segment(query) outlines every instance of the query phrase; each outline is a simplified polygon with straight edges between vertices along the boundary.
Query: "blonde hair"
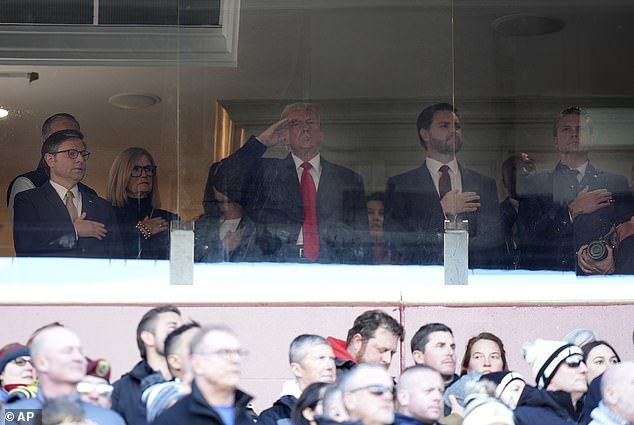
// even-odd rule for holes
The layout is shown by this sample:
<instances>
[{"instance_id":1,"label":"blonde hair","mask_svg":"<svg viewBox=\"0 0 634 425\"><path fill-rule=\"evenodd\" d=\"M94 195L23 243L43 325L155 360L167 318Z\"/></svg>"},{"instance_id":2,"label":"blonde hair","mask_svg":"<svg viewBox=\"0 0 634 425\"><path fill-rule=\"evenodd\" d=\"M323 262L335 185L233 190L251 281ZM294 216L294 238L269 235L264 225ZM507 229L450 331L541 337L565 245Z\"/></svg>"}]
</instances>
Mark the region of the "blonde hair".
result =
<instances>
[{"instance_id":1,"label":"blonde hair","mask_svg":"<svg viewBox=\"0 0 634 425\"><path fill-rule=\"evenodd\" d=\"M286 106L283 110L281 114L281 119L285 118L293 112L300 111L307 111L312 113L316 115L319 126L320 126L320 105L313 103L293 103Z\"/></svg>"},{"instance_id":2,"label":"blonde hair","mask_svg":"<svg viewBox=\"0 0 634 425\"><path fill-rule=\"evenodd\" d=\"M106 199L115 207L122 207L128 202L127 186L130 180L132 170L136 162L144 156L148 158L152 165L156 166L154 159L148 151L142 148L136 147L131 147L119 153L114 160L109 172L106 188ZM160 207L160 200L158 184L157 172L155 171L152 177L151 207L156 208Z\"/></svg>"}]
</instances>

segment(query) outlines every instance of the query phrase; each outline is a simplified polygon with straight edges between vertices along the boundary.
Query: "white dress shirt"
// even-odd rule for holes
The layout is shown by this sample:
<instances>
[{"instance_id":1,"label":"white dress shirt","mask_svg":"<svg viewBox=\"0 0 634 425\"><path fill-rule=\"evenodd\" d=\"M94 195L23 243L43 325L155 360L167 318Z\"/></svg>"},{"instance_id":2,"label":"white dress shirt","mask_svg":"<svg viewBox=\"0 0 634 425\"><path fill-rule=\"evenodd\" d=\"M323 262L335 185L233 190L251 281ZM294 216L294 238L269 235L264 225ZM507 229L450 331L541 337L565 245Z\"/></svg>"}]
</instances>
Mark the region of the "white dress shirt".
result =
<instances>
[{"instance_id":1,"label":"white dress shirt","mask_svg":"<svg viewBox=\"0 0 634 425\"><path fill-rule=\"evenodd\" d=\"M79 217L82 213L82 197L77 185L75 185L69 190L74 194L73 203L77 209L78 215ZM55 190L64 204L65 204L65 196L69 189L66 188L50 180L51 185Z\"/></svg>"},{"instance_id":2,"label":"white dress shirt","mask_svg":"<svg viewBox=\"0 0 634 425\"><path fill-rule=\"evenodd\" d=\"M458 190L458 192L462 192L462 185L460 169L456 159L453 160L446 164L440 162L434 159L430 158L426 158L425 163L430 173L436 189L437 193L439 193L439 180L441 176L440 168L444 165L447 165L449 168L449 173L451 184L452 190Z\"/></svg>"}]
</instances>

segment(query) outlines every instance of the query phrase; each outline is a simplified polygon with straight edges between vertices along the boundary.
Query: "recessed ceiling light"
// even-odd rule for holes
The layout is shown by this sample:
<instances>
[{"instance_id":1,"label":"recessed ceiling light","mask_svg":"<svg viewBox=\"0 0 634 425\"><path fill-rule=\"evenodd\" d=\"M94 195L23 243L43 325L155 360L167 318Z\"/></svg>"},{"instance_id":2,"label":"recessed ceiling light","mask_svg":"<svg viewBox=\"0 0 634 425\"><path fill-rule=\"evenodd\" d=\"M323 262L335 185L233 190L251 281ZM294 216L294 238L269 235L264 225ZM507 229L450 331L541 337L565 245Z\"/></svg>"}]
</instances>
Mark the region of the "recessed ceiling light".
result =
<instances>
[{"instance_id":1,"label":"recessed ceiling light","mask_svg":"<svg viewBox=\"0 0 634 425\"><path fill-rule=\"evenodd\" d=\"M496 19L492 22L492 28L500 34L508 36L535 36L553 33L559 31L564 28L565 24L562 20L555 18L526 14L514 14L502 16Z\"/></svg>"},{"instance_id":2,"label":"recessed ceiling light","mask_svg":"<svg viewBox=\"0 0 634 425\"><path fill-rule=\"evenodd\" d=\"M108 99L109 103L116 107L123 109L141 109L150 107L161 102L161 98L159 96L152 94L126 93L123 93L112 96Z\"/></svg>"},{"instance_id":3,"label":"recessed ceiling light","mask_svg":"<svg viewBox=\"0 0 634 425\"><path fill-rule=\"evenodd\" d=\"M8 110L4 109L5 108L0 108L0 118L4 118L7 117L9 113Z\"/></svg>"}]
</instances>

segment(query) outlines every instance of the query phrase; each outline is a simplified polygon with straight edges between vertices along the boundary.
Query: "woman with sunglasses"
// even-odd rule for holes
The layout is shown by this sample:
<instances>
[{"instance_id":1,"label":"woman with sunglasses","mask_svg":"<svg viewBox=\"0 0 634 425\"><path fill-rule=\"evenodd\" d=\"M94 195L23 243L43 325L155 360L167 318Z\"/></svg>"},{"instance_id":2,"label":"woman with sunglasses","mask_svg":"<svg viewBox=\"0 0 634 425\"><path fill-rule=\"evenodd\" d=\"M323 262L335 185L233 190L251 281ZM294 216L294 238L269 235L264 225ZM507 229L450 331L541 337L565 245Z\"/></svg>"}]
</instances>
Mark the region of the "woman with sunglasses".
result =
<instances>
[{"instance_id":1,"label":"woman with sunglasses","mask_svg":"<svg viewBox=\"0 0 634 425\"><path fill-rule=\"evenodd\" d=\"M35 371L31 362L30 352L26 346L18 343L12 343L0 348L0 401L5 402L10 397L14 395L18 398L30 398L36 390L34 383L35 379Z\"/></svg>"},{"instance_id":2,"label":"woman with sunglasses","mask_svg":"<svg viewBox=\"0 0 634 425\"><path fill-rule=\"evenodd\" d=\"M173 220L178 219L176 215L164 210L159 209L160 203L157 174L157 167L152 156L147 150L137 147L133 147L125 150L117 155L112 165L109 173L106 191L106 198L112 205L115 211L119 225L119 229L124 248L125 258L140 259L168 259L170 246L169 224Z\"/></svg>"},{"instance_id":3,"label":"woman with sunglasses","mask_svg":"<svg viewBox=\"0 0 634 425\"><path fill-rule=\"evenodd\" d=\"M550 425L577 424L582 412L583 403L579 403L588 389L586 378L587 370L583 357L583 351L577 346L561 341L537 340L531 344L524 344L524 357L531 367L538 388L521 396L515 411L516 425L538 425L546 424Z\"/></svg>"}]
</instances>

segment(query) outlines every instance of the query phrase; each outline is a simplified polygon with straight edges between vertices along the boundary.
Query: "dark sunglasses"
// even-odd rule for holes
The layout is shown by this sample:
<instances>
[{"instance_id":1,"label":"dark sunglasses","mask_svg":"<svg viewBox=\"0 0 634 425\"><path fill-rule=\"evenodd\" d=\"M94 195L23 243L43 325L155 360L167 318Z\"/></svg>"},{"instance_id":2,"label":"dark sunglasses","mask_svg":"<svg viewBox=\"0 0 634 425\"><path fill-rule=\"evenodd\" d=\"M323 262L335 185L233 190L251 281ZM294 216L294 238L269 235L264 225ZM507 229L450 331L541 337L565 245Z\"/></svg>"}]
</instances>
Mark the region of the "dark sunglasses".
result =
<instances>
[{"instance_id":1,"label":"dark sunglasses","mask_svg":"<svg viewBox=\"0 0 634 425\"><path fill-rule=\"evenodd\" d=\"M566 365L572 368L577 368L583 363L585 363L583 359L579 357L575 356L567 357L564 361Z\"/></svg>"}]
</instances>

